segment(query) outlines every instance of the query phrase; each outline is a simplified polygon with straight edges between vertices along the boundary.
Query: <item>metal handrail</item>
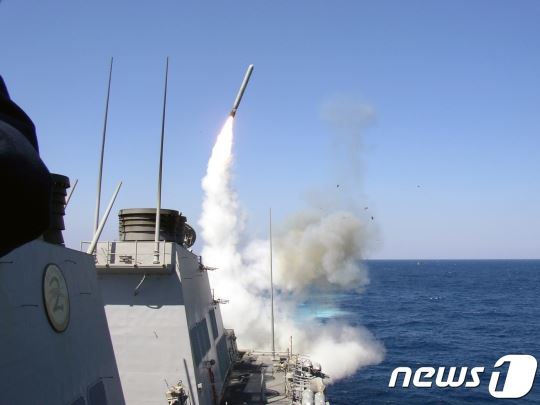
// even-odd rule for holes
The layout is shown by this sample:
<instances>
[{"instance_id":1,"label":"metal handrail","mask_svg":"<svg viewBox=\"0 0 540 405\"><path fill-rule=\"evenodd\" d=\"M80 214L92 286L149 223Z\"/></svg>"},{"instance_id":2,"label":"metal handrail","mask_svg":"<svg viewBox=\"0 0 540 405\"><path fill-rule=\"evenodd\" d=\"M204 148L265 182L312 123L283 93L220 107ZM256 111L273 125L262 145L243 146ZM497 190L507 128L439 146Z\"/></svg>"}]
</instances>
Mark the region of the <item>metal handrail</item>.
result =
<instances>
[{"instance_id":1,"label":"metal handrail","mask_svg":"<svg viewBox=\"0 0 540 405\"><path fill-rule=\"evenodd\" d=\"M105 250L99 253L98 249L95 249L93 255L97 262L99 259L104 257L106 266L115 265L121 265L116 257L120 255L128 255L133 256L133 266L136 267L143 264L140 260L141 256L153 256L154 252L149 252L145 254L141 254L139 244L150 244L154 245L155 242L151 241L107 241ZM161 259L160 264L164 264L167 263L166 258L171 256L171 253L166 250L167 241L160 241L160 255ZM129 244L134 245L134 249L120 253L116 250L113 254L112 250L113 242L118 248L118 245ZM80 248L81 251L86 251L83 246L91 244L87 241L81 241ZM98 245L102 244L106 242L99 242Z\"/></svg>"}]
</instances>

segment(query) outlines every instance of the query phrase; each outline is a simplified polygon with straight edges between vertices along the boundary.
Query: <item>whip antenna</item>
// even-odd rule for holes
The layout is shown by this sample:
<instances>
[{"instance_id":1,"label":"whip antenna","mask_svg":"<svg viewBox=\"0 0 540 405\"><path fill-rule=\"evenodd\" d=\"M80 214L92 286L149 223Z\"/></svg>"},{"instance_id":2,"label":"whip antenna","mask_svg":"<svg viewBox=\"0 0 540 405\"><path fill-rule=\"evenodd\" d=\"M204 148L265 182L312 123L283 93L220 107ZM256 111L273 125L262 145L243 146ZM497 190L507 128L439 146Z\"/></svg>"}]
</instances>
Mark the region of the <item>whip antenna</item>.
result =
<instances>
[{"instance_id":1,"label":"whip antenna","mask_svg":"<svg viewBox=\"0 0 540 405\"><path fill-rule=\"evenodd\" d=\"M166 110L167 92L168 76L168 63L169 59L167 56L166 61L165 81L164 90L163 109L162 114L161 137L160 150L159 169L158 176L157 199L156 217L155 224L155 241L154 258L153 262L156 264L160 262L159 253L160 222L161 197L162 177L163 149L164 141L165 124Z\"/></svg>"},{"instance_id":2,"label":"whip antenna","mask_svg":"<svg viewBox=\"0 0 540 405\"><path fill-rule=\"evenodd\" d=\"M272 212L270 207L269 212L269 233L270 255L270 273L271 295L271 321L272 343L272 356L275 360L275 345L274 322L274 296L273 275L272 244Z\"/></svg>"},{"instance_id":3,"label":"whip antenna","mask_svg":"<svg viewBox=\"0 0 540 405\"><path fill-rule=\"evenodd\" d=\"M102 232L112 208L123 182L120 182L117 187L113 195L101 221L99 224L87 251L87 254L93 254L100 236Z\"/></svg>"},{"instance_id":4,"label":"whip antenna","mask_svg":"<svg viewBox=\"0 0 540 405\"><path fill-rule=\"evenodd\" d=\"M94 234L96 233L99 225L100 205L100 201L102 180L102 176L104 157L105 142L106 136L108 118L108 114L110 93L112 73L113 63L113 57L111 57L110 64L109 76L105 112L103 129L101 147L100 163L99 167L98 178L97 192L96 205L94 227Z\"/></svg>"},{"instance_id":5,"label":"whip antenna","mask_svg":"<svg viewBox=\"0 0 540 405\"><path fill-rule=\"evenodd\" d=\"M65 208L67 207L72 196L78 183L78 179L76 179L74 185L72 186L70 191L66 199Z\"/></svg>"}]
</instances>

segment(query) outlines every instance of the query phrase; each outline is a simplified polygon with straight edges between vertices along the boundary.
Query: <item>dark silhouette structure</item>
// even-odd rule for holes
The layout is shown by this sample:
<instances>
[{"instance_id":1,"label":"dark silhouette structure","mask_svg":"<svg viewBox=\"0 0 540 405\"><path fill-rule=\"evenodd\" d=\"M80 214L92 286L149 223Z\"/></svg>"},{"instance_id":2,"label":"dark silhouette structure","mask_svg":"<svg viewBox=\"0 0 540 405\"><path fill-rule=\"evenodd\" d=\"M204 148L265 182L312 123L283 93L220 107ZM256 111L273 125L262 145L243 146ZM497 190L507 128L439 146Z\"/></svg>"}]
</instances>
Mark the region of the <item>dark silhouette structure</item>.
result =
<instances>
[{"instance_id":1,"label":"dark silhouette structure","mask_svg":"<svg viewBox=\"0 0 540 405\"><path fill-rule=\"evenodd\" d=\"M51 176L47 168L40 158L35 126L26 113L15 103L11 99L4 81L0 75L0 204L0 258L12 250L40 236L49 227L51 202L51 189L52 183Z\"/></svg>"}]
</instances>

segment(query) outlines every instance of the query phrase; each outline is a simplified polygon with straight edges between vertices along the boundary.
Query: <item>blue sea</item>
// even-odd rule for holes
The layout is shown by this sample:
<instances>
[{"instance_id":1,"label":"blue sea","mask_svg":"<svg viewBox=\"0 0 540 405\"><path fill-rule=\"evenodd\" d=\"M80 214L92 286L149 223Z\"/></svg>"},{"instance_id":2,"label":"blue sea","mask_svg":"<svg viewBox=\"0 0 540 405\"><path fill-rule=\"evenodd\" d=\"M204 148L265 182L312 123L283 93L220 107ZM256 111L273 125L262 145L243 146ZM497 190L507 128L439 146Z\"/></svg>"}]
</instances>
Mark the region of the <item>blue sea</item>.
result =
<instances>
[{"instance_id":1,"label":"blue sea","mask_svg":"<svg viewBox=\"0 0 540 405\"><path fill-rule=\"evenodd\" d=\"M352 324L366 326L386 348L386 356L382 363L362 369L352 376L329 386L328 395L333 405L379 404L410 404L515 403L540 404L540 380L537 373L534 386L528 395L518 400L495 400L489 393L488 386L493 366L500 357L509 354L530 354L540 361L540 260L423 261L367 261L371 282L363 293L336 294L332 296L332 305L336 311L335 316ZM407 366L414 370L423 366L485 367L485 373L481 375L481 384L476 388L437 388L429 388L401 387L401 377L396 388L389 388L388 384L393 368ZM503 366L500 380L504 381L505 372Z\"/></svg>"}]
</instances>

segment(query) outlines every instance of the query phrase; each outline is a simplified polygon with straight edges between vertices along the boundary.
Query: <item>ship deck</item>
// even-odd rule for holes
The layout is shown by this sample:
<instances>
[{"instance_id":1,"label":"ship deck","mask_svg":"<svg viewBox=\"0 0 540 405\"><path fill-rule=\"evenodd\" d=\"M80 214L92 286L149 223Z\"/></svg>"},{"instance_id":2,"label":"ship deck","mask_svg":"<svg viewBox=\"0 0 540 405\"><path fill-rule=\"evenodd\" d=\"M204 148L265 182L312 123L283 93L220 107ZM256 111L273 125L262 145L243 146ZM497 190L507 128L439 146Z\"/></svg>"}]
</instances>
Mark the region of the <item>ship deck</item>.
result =
<instances>
[{"instance_id":1,"label":"ship deck","mask_svg":"<svg viewBox=\"0 0 540 405\"><path fill-rule=\"evenodd\" d=\"M285 371L280 367L280 357L276 354L276 360L272 360L272 354L268 353L245 352L233 365L226 386L221 405L260 405L264 404L283 405L292 405L292 399L286 395L286 380ZM281 358L282 361L287 359Z\"/></svg>"}]
</instances>

